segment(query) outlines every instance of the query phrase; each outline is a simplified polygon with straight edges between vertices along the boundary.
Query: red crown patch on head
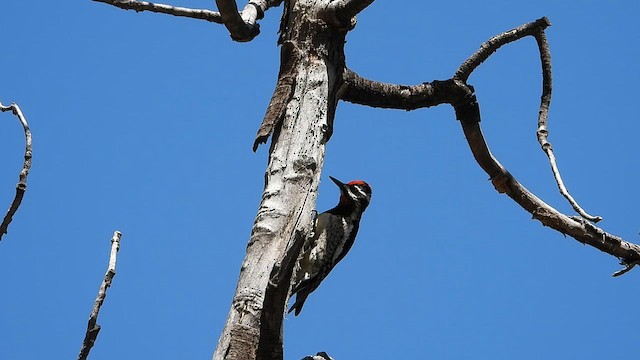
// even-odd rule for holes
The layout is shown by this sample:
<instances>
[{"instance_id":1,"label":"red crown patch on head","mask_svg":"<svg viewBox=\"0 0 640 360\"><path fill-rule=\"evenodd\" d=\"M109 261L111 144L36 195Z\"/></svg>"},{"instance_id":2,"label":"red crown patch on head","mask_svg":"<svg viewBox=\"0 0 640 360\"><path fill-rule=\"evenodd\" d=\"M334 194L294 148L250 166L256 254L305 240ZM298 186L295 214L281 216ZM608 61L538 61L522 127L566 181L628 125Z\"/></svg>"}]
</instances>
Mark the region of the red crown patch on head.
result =
<instances>
[{"instance_id":1,"label":"red crown patch on head","mask_svg":"<svg viewBox=\"0 0 640 360\"><path fill-rule=\"evenodd\" d=\"M364 185L369 186L365 181L359 180L355 180L350 182L349 181L348 185Z\"/></svg>"}]
</instances>

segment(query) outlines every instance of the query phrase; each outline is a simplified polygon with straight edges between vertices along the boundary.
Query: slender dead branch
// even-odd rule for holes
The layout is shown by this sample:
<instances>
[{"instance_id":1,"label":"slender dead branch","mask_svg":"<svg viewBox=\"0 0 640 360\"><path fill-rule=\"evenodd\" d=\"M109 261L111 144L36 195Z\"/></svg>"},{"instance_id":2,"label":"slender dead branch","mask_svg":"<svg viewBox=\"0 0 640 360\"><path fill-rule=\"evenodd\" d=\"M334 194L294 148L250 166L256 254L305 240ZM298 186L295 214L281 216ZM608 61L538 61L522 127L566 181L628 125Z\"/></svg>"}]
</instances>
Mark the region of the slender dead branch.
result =
<instances>
[{"instance_id":1,"label":"slender dead branch","mask_svg":"<svg viewBox=\"0 0 640 360\"><path fill-rule=\"evenodd\" d=\"M27 121L18 105L14 103L8 106L5 106L0 103L0 110L3 112L11 110L13 114L17 117L23 127L25 138L25 149L23 167L19 175L19 180L16 186L16 194L0 226L0 241L3 235L7 233L8 227L21 203L27 187L27 178L32 162L32 136Z\"/></svg>"},{"instance_id":2,"label":"slender dead branch","mask_svg":"<svg viewBox=\"0 0 640 360\"><path fill-rule=\"evenodd\" d=\"M569 193L563 181L559 170L557 164L556 158L551 144L548 140L548 134L547 121L552 92L552 78L551 57L549 45L544 31L540 30L534 34L538 45L541 61L543 77L543 81L541 101L538 118L537 139L549 160L552 171L560 192L567 200L575 211L581 216L586 219L595 222L602 220L602 217L589 215L586 211L582 209L575 199Z\"/></svg>"},{"instance_id":3,"label":"slender dead branch","mask_svg":"<svg viewBox=\"0 0 640 360\"><path fill-rule=\"evenodd\" d=\"M455 73L454 78L466 82L471 73L492 54L505 44L515 41L527 36L533 35L551 25L550 21L545 16L533 22L526 24L490 38L487 42L483 43L478 51L469 57L459 68Z\"/></svg>"},{"instance_id":4,"label":"slender dead branch","mask_svg":"<svg viewBox=\"0 0 640 360\"><path fill-rule=\"evenodd\" d=\"M194 18L225 25L230 32L233 40L241 42L249 41L259 34L259 25L256 20L262 19L266 10L271 7L278 6L283 0L253 0L248 3L240 14L234 0L216 0L220 12L213 11L205 9L194 9L134 0L92 0L94 1L109 4L125 10L134 10L138 12L145 11L167 14L175 16Z\"/></svg>"},{"instance_id":5,"label":"slender dead branch","mask_svg":"<svg viewBox=\"0 0 640 360\"><path fill-rule=\"evenodd\" d=\"M501 193L505 193L542 223L564 234L568 234L577 240L617 257L626 268L613 275L618 276L628 271L640 261L640 246L628 242L601 229L580 217L570 217L561 213L532 194L513 177L492 155L484 139L480 126L480 111L472 88L469 88L466 100L453 103L457 118L460 122L471 150L477 162L489 176L497 191ZM544 30L551 23L544 17L533 22L493 37L482 45L481 49L464 62L453 77L458 80L461 87L466 86L466 80L477 67L502 45L529 35L535 36L539 47L543 71L543 93L539 115L539 127L543 124L542 131L538 133L542 148L552 149L546 138L548 134L546 127L547 115L551 97L551 57ZM555 159L552 152L546 150L559 186L574 207L582 210L568 193L562 182L556 167L554 169ZM591 217L594 221L600 217Z\"/></svg>"},{"instance_id":6,"label":"slender dead branch","mask_svg":"<svg viewBox=\"0 0 640 360\"><path fill-rule=\"evenodd\" d=\"M548 226L581 242L592 246L602 251L621 259L623 265L627 266L640 261L640 246L625 241L621 238L608 233L580 217L570 217L561 213L554 208L544 202L519 183L492 155L486 143L480 127L480 111L475 96L469 88L469 94L466 101L457 103L454 107L457 118L461 124L466 138L474 157L480 166L489 176L494 186L499 193L505 193L544 225Z\"/></svg>"},{"instance_id":7,"label":"slender dead branch","mask_svg":"<svg viewBox=\"0 0 640 360\"><path fill-rule=\"evenodd\" d=\"M143 1L129 0L92 0L94 1L109 4L125 10L134 10L137 12L147 11L172 15L175 16L186 17L204 20L215 23L222 24L223 22L221 13L205 9L195 9L180 7Z\"/></svg>"},{"instance_id":8,"label":"slender dead branch","mask_svg":"<svg viewBox=\"0 0 640 360\"><path fill-rule=\"evenodd\" d=\"M89 318L86 334L77 360L86 360L92 347L94 345L101 327L97 322L97 318L101 307L105 299L107 290L111 285L113 279L116 273L116 267L117 253L119 249L120 241L122 235L120 231L115 231L111 240L111 247L108 268L103 281L100 287Z\"/></svg>"}]
</instances>

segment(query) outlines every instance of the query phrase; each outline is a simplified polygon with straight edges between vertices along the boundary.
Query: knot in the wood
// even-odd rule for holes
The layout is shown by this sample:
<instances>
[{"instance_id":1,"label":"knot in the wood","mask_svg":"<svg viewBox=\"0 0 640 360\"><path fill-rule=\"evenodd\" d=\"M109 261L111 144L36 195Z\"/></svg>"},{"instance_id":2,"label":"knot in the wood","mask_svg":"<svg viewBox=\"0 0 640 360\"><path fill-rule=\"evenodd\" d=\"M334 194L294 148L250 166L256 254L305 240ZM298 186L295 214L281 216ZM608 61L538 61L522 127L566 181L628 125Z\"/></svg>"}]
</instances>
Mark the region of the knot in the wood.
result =
<instances>
[{"instance_id":1,"label":"knot in the wood","mask_svg":"<svg viewBox=\"0 0 640 360\"><path fill-rule=\"evenodd\" d=\"M262 307L263 299L263 295L254 289L244 289L241 293L237 295L233 302L233 306L238 312L243 313L249 313L255 316Z\"/></svg>"},{"instance_id":2,"label":"knot in the wood","mask_svg":"<svg viewBox=\"0 0 640 360\"><path fill-rule=\"evenodd\" d=\"M311 172L309 173L313 173L317 168L317 164L316 160L312 157L304 155L302 155L294 160L293 165L294 170L297 174Z\"/></svg>"},{"instance_id":3,"label":"knot in the wood","mask_svg":"<svg viewBox=\"0 0 640 360\"><path fill-rule=\"evenodd\" d=\"M500 193L505 193L509 190L508 183L509 178L507 175L503 174L498 174L490 179L495 189Z\"/></svg>"},{"instance_id":4,"label":"knot in the wood","mask_svg":"<svg viewBox=\"0 0 640 360\"><path fill-rule=\"evenodd\" d=\"M323 11L319 12L318 18L324 21L328 25L335 29L335 30L347 32L353 30L357 24L357 20L355 16L353 17L345 17L341 12L330 6Z\"/></svg>"}]
</instances>

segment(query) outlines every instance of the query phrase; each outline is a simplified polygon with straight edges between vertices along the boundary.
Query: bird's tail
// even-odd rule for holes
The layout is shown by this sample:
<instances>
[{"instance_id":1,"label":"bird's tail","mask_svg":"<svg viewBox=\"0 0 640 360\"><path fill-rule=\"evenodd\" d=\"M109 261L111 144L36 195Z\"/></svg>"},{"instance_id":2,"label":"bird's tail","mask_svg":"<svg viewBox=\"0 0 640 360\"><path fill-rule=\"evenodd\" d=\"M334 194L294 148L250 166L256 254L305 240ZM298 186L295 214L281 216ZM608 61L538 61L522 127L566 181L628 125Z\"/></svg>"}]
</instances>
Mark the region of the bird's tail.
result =
<instances>
[{"instance_id":1,"label":"bird's tail","mask_svg":"<svg viewBox=\"0 0 640 360\"><path fill-rule=\"evenodd\" d=\"M306 289L301 289L296 295L296 300L295 302L289 310L288 313L290 313L295 310L294 315L298 316L301 311L305 301L309 294L310 293L304 290Z\"/></svg>"}]
</instances>

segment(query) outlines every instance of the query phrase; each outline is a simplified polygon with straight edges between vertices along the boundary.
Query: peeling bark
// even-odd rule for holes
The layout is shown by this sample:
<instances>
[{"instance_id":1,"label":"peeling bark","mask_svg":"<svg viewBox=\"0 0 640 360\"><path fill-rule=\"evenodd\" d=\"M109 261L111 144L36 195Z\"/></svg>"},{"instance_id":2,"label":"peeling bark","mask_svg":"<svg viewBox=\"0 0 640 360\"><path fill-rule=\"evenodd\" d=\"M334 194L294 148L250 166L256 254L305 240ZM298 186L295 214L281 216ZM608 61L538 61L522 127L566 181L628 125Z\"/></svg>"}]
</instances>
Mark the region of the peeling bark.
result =
<instances>
[{"instance_id":1,"label":"peeling bark","mask_svg":"<svg viewBox=\"0 0 640 360\"><path fill-rule=\"evenodd\" d=\"M281 53L281 65L275 90L267 109L265 116L256 136L253 147L254 153L260 144L266 143L268 138L281 124L284 117L287 105L292 98L295 84L296 72L302 60L302 56L301 52L292 41L287 41L282 44Z\"/></svg>"}]
</instances>

